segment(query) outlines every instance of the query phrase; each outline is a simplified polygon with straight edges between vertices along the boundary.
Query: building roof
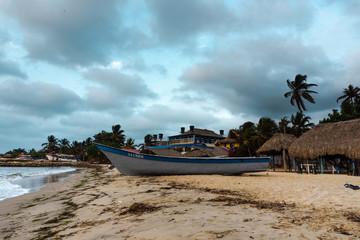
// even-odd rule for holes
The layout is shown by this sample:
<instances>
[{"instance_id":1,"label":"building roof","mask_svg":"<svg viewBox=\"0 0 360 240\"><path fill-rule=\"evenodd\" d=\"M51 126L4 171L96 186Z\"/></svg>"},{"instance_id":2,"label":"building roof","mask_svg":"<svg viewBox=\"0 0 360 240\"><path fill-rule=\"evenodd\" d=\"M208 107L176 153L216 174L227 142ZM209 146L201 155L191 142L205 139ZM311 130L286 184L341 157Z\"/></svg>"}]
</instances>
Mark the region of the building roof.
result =
<instances>
[{"instance_id":1,"label":"building roof","mask_svg":"<svg viewBox=\"0 0 360 240\"><path fill-rule=\"evenodd\" d=\"M294 135L290 134L276 133L267 141L255 152L259 153L270 154L276 152L281 152L283 149L288 150L290 146L296 139L296 137Z\"/></svg>"},{"instance_id":2,"label":"building roof","mask_svg":"<svg viewBox=\"0 0 360 240\"><path fill-rule=\"evenodd\" d=\"M290 156L303 159L315 159L319 157L330 155L342 155L351 159L360 159L360 119L356 119L354 120L346 121L334 123L320 124L305 133L300 137L290 146L289 151Z\"/></svg>"},{"instance_id":3,"label":"building roof","mask_svg":"<svg viewBox=\"0 0 360 240\"><path fill-rule=\"evenodd\" d=\"M224 137L218 134L211 130L203 129L194 128L194 130L189 130L185 132L182 134L171 136L169 136L169 138L174 137L181 136L194 135L198 135L211 137L224 138Z\"/></svg>"}]
</instances>

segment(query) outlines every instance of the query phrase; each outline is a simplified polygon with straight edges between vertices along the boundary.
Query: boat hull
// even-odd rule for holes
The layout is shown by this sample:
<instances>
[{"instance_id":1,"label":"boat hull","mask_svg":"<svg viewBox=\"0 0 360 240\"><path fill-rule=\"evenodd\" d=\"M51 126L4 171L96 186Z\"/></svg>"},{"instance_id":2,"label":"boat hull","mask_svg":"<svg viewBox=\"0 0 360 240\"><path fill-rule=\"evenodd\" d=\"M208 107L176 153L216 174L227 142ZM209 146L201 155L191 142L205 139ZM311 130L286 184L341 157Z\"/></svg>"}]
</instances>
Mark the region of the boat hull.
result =
<instances>
[{"instance_id":1,"label":"boat hull","mask_svg":"<svg viewBox=\"0 0 360 240\"><path fill-rule=\"evenodd\" d=\"M127 175L174 175L197 174L240 174L246 172L250 172L265 171L268 167L270 158L257 158L253 157L249 158L225 157L220 158L198 157L185 158L181 157L170 157L154 155L143 154L126 151L106 146L99 144L95 144L105 155L120 173Z\"/></svg>"}]
</instances>

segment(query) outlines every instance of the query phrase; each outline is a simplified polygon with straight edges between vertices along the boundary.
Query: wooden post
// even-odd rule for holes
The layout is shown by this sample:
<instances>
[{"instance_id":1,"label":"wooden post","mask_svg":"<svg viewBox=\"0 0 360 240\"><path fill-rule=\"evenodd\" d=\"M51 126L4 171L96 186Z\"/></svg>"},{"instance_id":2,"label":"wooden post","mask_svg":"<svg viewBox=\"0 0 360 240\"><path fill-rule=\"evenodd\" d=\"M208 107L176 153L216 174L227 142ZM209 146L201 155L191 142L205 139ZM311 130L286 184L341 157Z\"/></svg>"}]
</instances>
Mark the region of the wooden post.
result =
<instances>
[{"instance_id":1,"label":"wooden post","mask_svg":"<svg viewBox=\"0 0 360 240\"><path fill-rule=\"evenodd\" d=\"M274 155L272 155L272 166L270 166L274 169L272 170L275 171L275 166L274 159Z\"/></svg>"},{"instance_id":2,"label":"wooden post","mask_svg":"<svg viewBox=\"0 0 360 240\"><path fill-rule=\"evenodd\" d=\"M320 157L320 164L321 170L321 174L324 174L324 170L323 161L323 157Z\"/></svg>"},{"instance_id":3,"label":"wooden post","mask_svg":"<svg viewBox=\"0 0 360 240\"><path fill-rule=\"evenodd\" d=\"M287 167L286 156L286 151L287 150L283 149L283 167L285 170L286 171L287 171Z\"/></svg>"},{"instance_id":4,"label":"wooden post","mask_svg":"<svg viewBox=\"0 0 360 240\"><path fill-rule=\"evenodd\" d=\"M286 156L288 160L289 166L288 167L290 172L292 172L292 170L295 165L294 161L292 164L290 156L286 150ZM295 169L294 170L295 172Z\"/></svg>"}]
</instances>

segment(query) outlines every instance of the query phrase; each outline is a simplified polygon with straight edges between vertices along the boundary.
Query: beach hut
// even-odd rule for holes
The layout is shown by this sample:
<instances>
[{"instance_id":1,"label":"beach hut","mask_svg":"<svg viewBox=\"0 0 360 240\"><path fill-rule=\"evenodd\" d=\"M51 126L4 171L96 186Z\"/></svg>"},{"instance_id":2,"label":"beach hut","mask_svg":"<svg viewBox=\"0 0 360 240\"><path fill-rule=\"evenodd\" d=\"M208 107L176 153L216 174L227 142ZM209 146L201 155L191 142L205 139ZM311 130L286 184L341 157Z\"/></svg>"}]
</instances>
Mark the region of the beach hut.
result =
<instances>
[{"instance_id":1,"label":"beach hut","mask_svg":"<svg viewBox=\"0 0 360 240\"><path fill-rule=\"evenodd\" d=\"M283 168L287 170L287 160L285 159L289 159L288 152L288 150L290 146L296 139L296 138L293 134L276 133L257 150L257 153L260 154L272 155L273 156L271 164L271 167L275 168L274 161L274 156L277 155L282 155L283 157Z\"/></svg>"},{"instance_id":2,"label":"beach hut","mask_svg":"<svg viewBox=\"0 0 360 240\"><path fill-rule=\"evenodd\" d=\"M335 159L343 161L350 161L354 171L357 169L358 160L360 159L360 119L332 123L320 124L314 127L305 133L300 137L290 146L289 151L290 156L295 158L312 160L319 159L321 164L321 170L323 173L323 159L338 167L338 163L334 161Z\"/></svg>"}]
</instances>

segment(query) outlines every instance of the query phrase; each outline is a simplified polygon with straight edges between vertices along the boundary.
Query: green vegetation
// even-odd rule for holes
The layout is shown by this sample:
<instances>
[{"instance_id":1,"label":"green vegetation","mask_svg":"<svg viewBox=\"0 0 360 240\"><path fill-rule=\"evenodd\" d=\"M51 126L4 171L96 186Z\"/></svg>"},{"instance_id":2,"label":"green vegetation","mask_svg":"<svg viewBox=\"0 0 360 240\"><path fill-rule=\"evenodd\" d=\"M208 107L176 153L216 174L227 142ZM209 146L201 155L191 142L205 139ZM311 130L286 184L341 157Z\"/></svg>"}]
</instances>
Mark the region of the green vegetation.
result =
<instances>
[{"instance_id":1,"label":"green vegetation","mask_svg":"<svg viewBox=\"0 0 360 240\"><path fill-rule=\"evenodd\" d=\"M360 91L359 87L354 87L353 85L349 85L348 88L343 89L343 95L338 98L337 101L342 100L341 104L340 111L336 109L333 109L333 112L328 114L328 118L324 118L320 123L324 123L335 122L343 121L360 118Z\"/></svg>"},{"instance_id":2,"label":"green vegetation","mask_svg":"<svg viewBox=\"0 0 360 240\"><path fill-rule=\"evenodd\" d=\"M236 150L235 154L239 156L256 156L256 150L259 148L276 133L283 133L284 131L289 134L292 134L298 137L307 131L311 129L314 124L310 122L310 117L306 116L302 112L297 112L296 115L292 115L290 122L285 116L278 124L273 120L269 118L260 118L259 122L256 124L252 122L246 122L237 129L232 129L236 134L236 142L240 145Z\"/></svg>"},{"instance_id":3,"label":"green vegetation","mask_svg":"<svg viewBox=\"0 0 360 240\"><path fill-rule=\"evenodd\" d=\"M44 159L47 153L54 153L69 154L73 155L78 159L82 161L86 161L92 163L110 163L107 159L97 147L92 143L95 142L119 148L125 146L129 148L133 148L137 147L134 139L130 138L126 140L124 133L124 130L121 130L121 126L119 124L112 126L112 132L103 131L99 133L94 135L93 139L89 137L85 140L81 142L77 141L70 142L65 138L60 140L53 135L48 136L47 140L48 141L42 144L43 148L39 151L32 149L29 153L34 159ZM28 154L26 150L22 148L18 148L8 152L4 155L11 158L17 158L21 153Z\"/></svg>"}]
</instances>

